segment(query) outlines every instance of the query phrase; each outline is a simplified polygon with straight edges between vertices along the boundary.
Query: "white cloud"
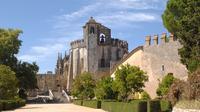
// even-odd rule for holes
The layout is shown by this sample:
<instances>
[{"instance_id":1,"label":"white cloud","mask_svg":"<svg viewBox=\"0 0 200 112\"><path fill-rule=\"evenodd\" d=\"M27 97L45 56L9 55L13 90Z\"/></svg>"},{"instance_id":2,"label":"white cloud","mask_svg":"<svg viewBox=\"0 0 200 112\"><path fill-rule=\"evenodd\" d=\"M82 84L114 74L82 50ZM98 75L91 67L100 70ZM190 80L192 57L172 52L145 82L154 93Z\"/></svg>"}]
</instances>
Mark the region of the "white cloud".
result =
<instances>
[{"instance_id":1,"label":"white cloud","mask_svg":"<svg viewBox=\"0 0 200 112\"><path fill-rule=\"evenodd\" d=\"M114 25L116 27L124 26L135 22L149 22L159 20L160 18L157 14L151 13L147 13L146 10L149 9L154 9L156 10L159 5L157 2L159 1L157 0L100 0L96 1L95 0L91 4L84 6L77 10L73 12L57 16L54 21L54 32L59 34L57 35L61 36L65 36L69 38L73 38L77 39L77 37L80 38L82 37L82 27L86 21L91 16L98 20L97 21L102 23L108 26Z\"/></svg>"},{"instance_id":2,"label":"white cloud","mask_svg":"<svg viewBox=\"0 0 200 112\"><path fill-rule=\"evenodd\" d=\"M53 55L55 55L60 51L64 49L64 45L63 44L59 44L57 43L55 44L49 44L49 45L47 44L43 46L35 46L31 47L30 51L22 55L18 56L19 59L23 61L27 61L32 62L34 61L39 62L43 62L49 59L51 59L49 58Z\"/></svg>"},{"instance_id":3,"label":"white cloud","mask_svg":"<svg viewBox=\"0 0 200 112\"><path fill-rule=\"evenodd\" d=\"M97 17L97 20L105 24L122 24L136 22L148 22L157 20L157 15L153 14L145 13L140 13L124 12L118 12L116 13L112 13L110 14Z\"/></svg>"},{"instance_id":4,"label":"white cloud","mask_svg":"<svg viewBox=\"0 0 200 112\"><path fill-rule=\"evenodd\" d=\"M145 10L149 9L158 10L163 9L161 8L165 5L162 4L166 2L166 0L101 0L101 2L105 2L108 4L105 4L109 7L117 9L130 9L141 10Z\"/></svg>"},{"instance_id":5,"label":"white cloud","mask_svg":"<svg viewBox=\"0 0 200 112\"><path fill-rule=\"evenodd\" d=\"M27 54L19 56L18 55L19 60L31 62L35 62L33 61L39 60L39 56L34 56Z\"/></svg>"},{"instance_id":6,"label":"white cloud","mask_svg":"<svg viewBox=\"0 0 200 112\"><path fill-rule=\"evenodd\" d=\"M94 4L85 6L80 9L76 11L71 13L72 14L65 14L59 17L58 18L62 20L62 19L70 21L74 21L74 19L76 19L77 17L77 19L81 17L86 16L88 13L93 12L94 12L94 9L98 9L96 8L100 7L101 3L96 3Z\"/></svg>"}]
</instances>

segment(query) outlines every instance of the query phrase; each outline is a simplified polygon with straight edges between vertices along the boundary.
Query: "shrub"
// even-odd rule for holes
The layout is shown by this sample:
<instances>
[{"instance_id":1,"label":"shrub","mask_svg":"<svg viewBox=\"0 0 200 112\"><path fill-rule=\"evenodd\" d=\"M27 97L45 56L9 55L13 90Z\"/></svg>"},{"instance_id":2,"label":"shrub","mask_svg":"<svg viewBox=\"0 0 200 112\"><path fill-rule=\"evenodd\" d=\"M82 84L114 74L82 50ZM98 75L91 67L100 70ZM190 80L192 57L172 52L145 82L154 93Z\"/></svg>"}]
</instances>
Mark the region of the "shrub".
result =
<instances>
[{"instance_id":1,"label":"shrub","mask_svg":"<svg viewBox=\"0 0 200 112\"><path fill-rule=\"evenodd\" d=\"M83 106L85 106L98 109L101 108L101 101L93 100L83 100Z\"/></svg>"},{"instance_id":2,"label":"shrub","mask_svg":"<svg viewBox=\"0 0 200 112\"><path fill-rule=\"evenodd\" d=\"M88 72L85 72L80 75L76 76L74 82L73 80L72 89L72 96L76 97L80 99L88 99L88 98L92 99L94 96L95 81L92 76L93 76L92 74Z\"/></svg>"},{"instance_id":3,"label":"shrub","mask_svg":"<svg viewBox=\"0 0 200 112\"><path fill-rule=\"evenodd\" d=\"M118 68L117 69L115 73L115 78L113 84L113 90L118 93L118 100L128 101L128 96L132 94L133 93L140 92L144 90L142 88L146 85L144 85L147 80L148 82L148 77L144 71L142 71L139 67L128 65L130 64L125 64L127 65L122 65Z\"/></svg>"},{"instance_id":4,"label":"shrub","mask_svg":"<svg viewBox=\"0 0 200 112\"><path fill-rule=\"evenodd\" d=\"M146 112L147 110L147 103L146 101L138 100L134 100L128 103L129 102L122 102L106 101L102 101L102 106L101 106L103 110L111 112Z\"/></svg>"},{"instance_id":5,"label":"shrub","mask_svg":"<svg viewBox=\"0 0 200 112\"><path fill-rule=\"evenodd\" d=\"M19 102L18 100L18 104L19 106L17 107L25 106L26 105L26 101L24 100L20 100Z\"/></svg>"},{"instance_id":6,"label":"shrub","mask_svg":"<svg viewBox=\"0 0 200 112\"><path fill-rule=\"evenodd\" d=\"M3 105L1 101L0 103L0 111L4 110L3 109Z\"/></svg>"},{"instance_id":7,"label":"shrub","mask_svg":"<svg viewBox=\"0 0 200 112\"><path fill-rule=\"evenodd\" d=\"M169 73L163 78L161 83L159 83L159 87L157 88L156 92L158 96L162 96L162 97L168 93L170 87L174 81L175 79L172 73Z\"/></svg>"},{"instance_id":8,"label":"shrub","mask_svg":"<svg viewBox=\"0 0 200 112\"><path fill-rule=\"evenodd\" d=\"M176 80L176 82L175 80L169 89L169 91L166 97L166 99L170 101L172 105L175 105L177 101L184 99L189 99L189 88L188 84L184 81L180 80Z\"/></svg>"},{"instance_id":9,"label":"shrub","mask_svg":"<svg viewBox=\"0 0 200 112\"><path fill-rule=\"evenodd\" d=\"M200 68L198 69L194 72L188 76L188 81L187 79L189 87L190 91L189 90L190 94L189 100L199 100L200 102Z\"/></svg>"},{"instance_id":10,"label":"shrub","mask_svg":"<svg viewBox=\"0 0 200 112\"><path fill-rule=\"evenodd\" d=\"M151 100L153 101L148 101L148 112L160 112L161 110L160 101L158 100Z\"/></svg>"},{"instance_id":11,"label":"shrub","mask_svg":"<svg viewBox=\"0 0 200 112\"><path fill-rule=\"evenodd\" d=\"M116 99L117 94L114 92L112 88L113 84L113 79L110 77L105 77L101 78L101 79L97 81L95 91L95 95L97 99Z\"/></svg>"},{"instance_id":12,"label":"shrub","mask_svg":"<svg viewBox=\"0 0 200 112\"><path fill-rule=\"evenodd\" d=\"M2 105L2 110L9 110L21 107L21 106L25 106L25 100L21 100L20 98L20 100L18 99L16 100L0 100L0 105ZM0 106L0 108L1 108L1 107Z\"/></svg>"},{"instance_id":13,"label":"shrub","mask_svg":"<svg viewBox=\"0 0 200 112\"><path fill-rule=\"evenodd\" d=\"M95 100L74 100L73 103L75 104L99 109L100 108L106 111L113 112L148 112L171 112L171 109L172 107L169 101L161 100L155 100L147 102L146 100L134 100L127 102L121 102L110 100L99 101Z\"/></svg>"},{"instance_id":14,"label":"shrub","mask_svg":"<svg viewBox=\"0 0 200 112\"><path fill-rule=\"evenodd\" d=\"M17 94L17 83L18 81L16 77L14 72L12 71L11 71L10 67L4 65L0 65L0 99L6 100L11 99L13 99Z\"/></svg>"},{"instance_id":15,"label":"shrub","mask_svg":"<svg viewBox=\"0 0 200 112\"><path fill-rule=\"evenodd\" d=\"M141 94L141 99L144 100L150 100L151 98L149 94L145 91L144 90Z\"/></svg>"},{"instance_id":16,"label":"shrub","mask_svg":"<svg viewBox=\"0 0 200 112\"><path fill-rule=\"evenodd\" d=\"M161 111L164 112L171 112L172 110L172 106L170 102L165 100L160 100Z\"/></svg>"},{"instance_id":17,"label":"shrub","mask_svg":"<svg viewBox=\"0 0 200 112\"><path fill-rule=\"evenodd\" d=\"M138 112L147 112L147 102L145 101L141 101L139 102L138 103L138 108L137 106Z\"/></svg>"},{"instance_id":18,"label":"shrub","mask_svg":"<svg viewBox=\"0 0 200 112\"><path fill-rule=\"evenodd\" d=\"M73 103L77 105L81 105L82 107L83 104L83 100L73 100Z\"/></svg>"}]
</instances>

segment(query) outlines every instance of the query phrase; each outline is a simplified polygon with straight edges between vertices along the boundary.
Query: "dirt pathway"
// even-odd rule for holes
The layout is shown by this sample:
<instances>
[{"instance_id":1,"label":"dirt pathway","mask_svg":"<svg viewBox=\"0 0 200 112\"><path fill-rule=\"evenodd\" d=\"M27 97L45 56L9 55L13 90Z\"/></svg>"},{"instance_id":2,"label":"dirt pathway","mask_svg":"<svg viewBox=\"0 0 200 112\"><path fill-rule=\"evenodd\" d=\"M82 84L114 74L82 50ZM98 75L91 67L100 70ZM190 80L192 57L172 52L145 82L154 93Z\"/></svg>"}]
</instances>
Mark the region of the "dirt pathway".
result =
<instances>
[{"instance_id":1,"label":"dirt pathway","mask_svg":"<svg viewBox=\"0 0 200 112\"><path fill-rule=\"evenodd\" d=\"M72 104L27 104L27 105L21 108L15 110L9 111L2 111L5 112L106 112L100 109L96 109L85 107Z\"/></svg>"}]
</instances>

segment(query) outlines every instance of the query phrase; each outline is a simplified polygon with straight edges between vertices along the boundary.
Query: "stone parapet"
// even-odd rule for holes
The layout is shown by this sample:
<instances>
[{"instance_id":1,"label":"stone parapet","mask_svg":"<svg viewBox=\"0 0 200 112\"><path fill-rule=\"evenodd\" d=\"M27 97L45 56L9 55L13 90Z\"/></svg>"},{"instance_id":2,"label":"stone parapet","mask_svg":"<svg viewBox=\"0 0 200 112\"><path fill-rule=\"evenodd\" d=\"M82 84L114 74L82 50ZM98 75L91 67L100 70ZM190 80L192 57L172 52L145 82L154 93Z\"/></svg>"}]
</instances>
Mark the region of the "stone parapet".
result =
<instances>
[{"instance_id":1,"label":"stone parapet","mask_svg":"<svg viewBox=\"0 0 200 112\"><path fill-rule=\"evenodd\" d=\"M112 38L111 40L112 46L115 46L124 48L128 48L128 42L123 40L117 39Z\"/></svg>"},{"instance_id":2,"label":"stone parapet","mask_svg":"<svg viewBox=\"0 0 200 112\"><path fill-rule=\"evenodd\" d=\"M162 33L160 38L159 37L159 35L157 35L157 34L153 36L153 45L162 45L167 43L171 43L172 42L177 41L177 40L173 34L170 34L169 38L168 36L167 38L167 33ZM151 46L151 40L152 42L151 37L149 34L147 37L146 35L145 41L145 45L144 46L146 47ZM159 44L159 40L160 39L160 42Z\"/></svg>"},{"instance_id":3,"label":"stone parapet","mask_svg":"<svg viewBox=\"0 0 200 112\"><path fill-rule=\"evenodd\" d=\"M84 40L85 39L81 39L73 41L70 43L71 47L71 48L75 48L82 47L85 45Z\"/></svg>"}]
</instances>

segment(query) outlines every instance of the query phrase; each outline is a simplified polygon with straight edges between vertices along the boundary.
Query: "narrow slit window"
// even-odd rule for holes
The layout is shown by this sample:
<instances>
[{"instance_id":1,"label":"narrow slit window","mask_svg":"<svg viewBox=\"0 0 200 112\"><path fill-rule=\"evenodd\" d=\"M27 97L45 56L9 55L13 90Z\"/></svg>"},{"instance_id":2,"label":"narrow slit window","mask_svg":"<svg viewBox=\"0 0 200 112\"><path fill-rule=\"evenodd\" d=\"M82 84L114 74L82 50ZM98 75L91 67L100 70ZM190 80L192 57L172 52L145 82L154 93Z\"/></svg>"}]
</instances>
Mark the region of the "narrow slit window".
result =
<instances>
[{"instance_id":1,"label":"narrow slit window","mask_svg":"<svg viewBox=\"0 0 200 112\"><path fill-rule=\"evenodd\" d=\"M90 34L94 34L94 27L91 27L90 30Z\"/></svg>"},{"instance_id":2,"label":"narrow slit window","mask_svg":"<svg viewBox=\"0 0 200 112\"><path fill-rule=\"evenodd\" d=\"M164 71L165 69L164 65L162 65L161 70Z\"/></svg>"}]
</instances>

